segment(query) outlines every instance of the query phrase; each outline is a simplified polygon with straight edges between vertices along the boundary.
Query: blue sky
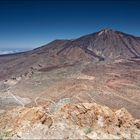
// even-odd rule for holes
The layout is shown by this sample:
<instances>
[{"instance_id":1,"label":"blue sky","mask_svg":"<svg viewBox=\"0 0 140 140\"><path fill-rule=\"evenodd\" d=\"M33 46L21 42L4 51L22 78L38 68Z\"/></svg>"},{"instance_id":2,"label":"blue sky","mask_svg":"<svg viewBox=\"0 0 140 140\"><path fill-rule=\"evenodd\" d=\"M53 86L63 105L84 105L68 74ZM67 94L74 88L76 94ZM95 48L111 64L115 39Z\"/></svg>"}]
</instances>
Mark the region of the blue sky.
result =
<instances>
[{"instance_id":1,"label":"blue sky","mask_svg":"<svg viewBox=\"0 0 140 140\"><path fill-rule=\"evenodd\" d=\"M0 2L0 50L29 50L40 46L46 44L51 41L55 39L67 39L74 38L90 33L95 32L104 28L110 28L139 36L140 36L140 27L139 29L140 23L140 1L136 0L92 0L60 0L16 0L4 0Z\"/></svg>"}]
</instances>

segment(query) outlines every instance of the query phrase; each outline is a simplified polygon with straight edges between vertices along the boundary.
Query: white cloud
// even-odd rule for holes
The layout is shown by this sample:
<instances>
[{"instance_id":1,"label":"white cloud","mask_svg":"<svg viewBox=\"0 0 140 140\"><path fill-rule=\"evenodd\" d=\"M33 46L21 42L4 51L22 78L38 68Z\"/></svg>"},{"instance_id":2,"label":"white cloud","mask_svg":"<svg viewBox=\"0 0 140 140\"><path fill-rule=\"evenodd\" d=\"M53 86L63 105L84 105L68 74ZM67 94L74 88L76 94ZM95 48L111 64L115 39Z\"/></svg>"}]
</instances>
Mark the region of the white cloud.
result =
<instances>
[{"instance_id":1,"label":"white cloud","mask_svg":"<svg viewBox=\"0 0 140 140\"><path fill-rule=\"evenodd\" d=\"M16 53L20 51L15 50L13 51L0 51L0 55L9 54Z\"/></svg>"}]
</instances>

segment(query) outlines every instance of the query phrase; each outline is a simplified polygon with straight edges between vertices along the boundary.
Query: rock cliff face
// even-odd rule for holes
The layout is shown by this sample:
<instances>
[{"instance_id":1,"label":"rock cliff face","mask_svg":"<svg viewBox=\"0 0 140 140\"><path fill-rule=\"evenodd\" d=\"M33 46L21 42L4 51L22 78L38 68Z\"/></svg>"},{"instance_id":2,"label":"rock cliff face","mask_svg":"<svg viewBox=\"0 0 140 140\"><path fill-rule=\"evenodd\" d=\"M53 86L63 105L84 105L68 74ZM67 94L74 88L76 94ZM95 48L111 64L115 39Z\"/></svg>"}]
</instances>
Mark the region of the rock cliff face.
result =
<instances>
[{"instance_id":1,"label":"rock cliff face","mask_svg":"<svg viewBox=\"0 0 140 140\"><path fill-rule=\"evenodd\" d=\"M135 119L129 114L127 110L123 108L118 110L112 110L108 107L99 105L95 103L87 103L71 104L61 104L62 106L54 110L56 111L51 111L54 104L49 104L37 107L31 108L18 108L8 112L1 114L0 119L1 137L5 138L28 139L56 139L140 139L140 120Z\"/></svg>"}]
</instances>

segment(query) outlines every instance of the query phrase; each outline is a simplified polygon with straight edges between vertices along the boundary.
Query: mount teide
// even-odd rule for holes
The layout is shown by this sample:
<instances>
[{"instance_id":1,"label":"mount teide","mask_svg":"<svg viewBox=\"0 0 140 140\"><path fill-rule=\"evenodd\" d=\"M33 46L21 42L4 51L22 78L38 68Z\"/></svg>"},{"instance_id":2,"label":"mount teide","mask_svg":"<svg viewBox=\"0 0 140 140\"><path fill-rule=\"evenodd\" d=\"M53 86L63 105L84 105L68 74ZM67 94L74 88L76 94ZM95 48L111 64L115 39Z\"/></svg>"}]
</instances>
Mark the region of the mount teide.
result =
<instances>
[{"instance_id":1,"label":"mount teide","mask_svg":"<svg viewBox=\"0 0 140 140\"><path fill-rule=\"evenodd\" d=\"M32 70L37 69L51 67L53 66L58 67L62 65L70 65L77 62L88 61L99 62L101 61L105 63L118 60L119 59L123 59L140 58L140 38L120 32L111 30L112 29L104 29L100 31L95 33L80 37L80 38L73 40L56 40L50 43L39 48L35 49L31 51L13 55L6 55L0 56L0 66L1 64L0 71L0 79L5 79L11 76L15 77L16 75L20 76L27 73Z\"/></svg>"},{"instance_id":2,"label":"mount teide","mask_svg":"<svg viewBox=\"0 0 140 140\"><path fill-rule=\"evenodd\" d=\"M99 32L87 35L79 38L75 40L71 41L65 45L65 47L57 54L62 54L66 52L68 53L72 52L70 50L78 48L82 49L81 52L85 53L85 55L87 54L100 61L111 59L111 60L119 58L126 58L124 59L131 58L139 58L140 56L140 38L130 35L116 31L115 31L108 29L104 29Z\"/></svg>"},{"instance_id":3,"label":"mount teide","mask_svg":"<svg viewBox=\"0 0 140 140\"><path fill-rule=\"evenodd\" d=\"M50 44L45 46L38 49L37 50L41 52L46 50L47 49L53 50L54 49L59 48L55 54L58 56L65 56L63 57L71 56L72 59L76 54L77 58L86 57L84 56L94 59L98 59L96 60L102 61L106 60L111 59L111 60L119 58L126 58L124 59L131 58L139 58L140 56L140 38L120 32L111 30L112 29L104 29L99 32L94 33L92 34L86 35L74 40L58 40L51 43ZM49 46L53 44L53 47L49 47Z\"/></svg>"}]
</instances>

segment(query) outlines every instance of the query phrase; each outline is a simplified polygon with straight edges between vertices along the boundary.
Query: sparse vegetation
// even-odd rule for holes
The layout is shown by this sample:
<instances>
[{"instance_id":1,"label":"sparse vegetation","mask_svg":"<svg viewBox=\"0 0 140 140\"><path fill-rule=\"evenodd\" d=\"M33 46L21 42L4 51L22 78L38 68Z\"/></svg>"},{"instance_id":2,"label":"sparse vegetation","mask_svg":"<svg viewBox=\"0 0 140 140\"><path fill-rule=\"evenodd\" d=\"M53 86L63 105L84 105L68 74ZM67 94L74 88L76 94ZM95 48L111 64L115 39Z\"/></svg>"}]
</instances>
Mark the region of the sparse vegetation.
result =
<instances>
[{"instance_id":1,"label":"sparse vegetation","mask_svg":"<svg viewBox=\"0 0 140 140\"><path fill-rule=\"evenodd\" d=\"M94 130L91 128L86 128L84 131L86 135L92 132Z\"/></svg>"},{"instance_id":2,"label":"sparse vegetation","mask_svg":"<svg viewBox=\"0 0 140 140\"><path fill-rule=\"evenodd\" d=\"M12 136L12 132L10 131L4 131L6 132L2 132L0 135L0 139L5 139L3 138L11 137Z\"/></svg>"}]
</instances>

